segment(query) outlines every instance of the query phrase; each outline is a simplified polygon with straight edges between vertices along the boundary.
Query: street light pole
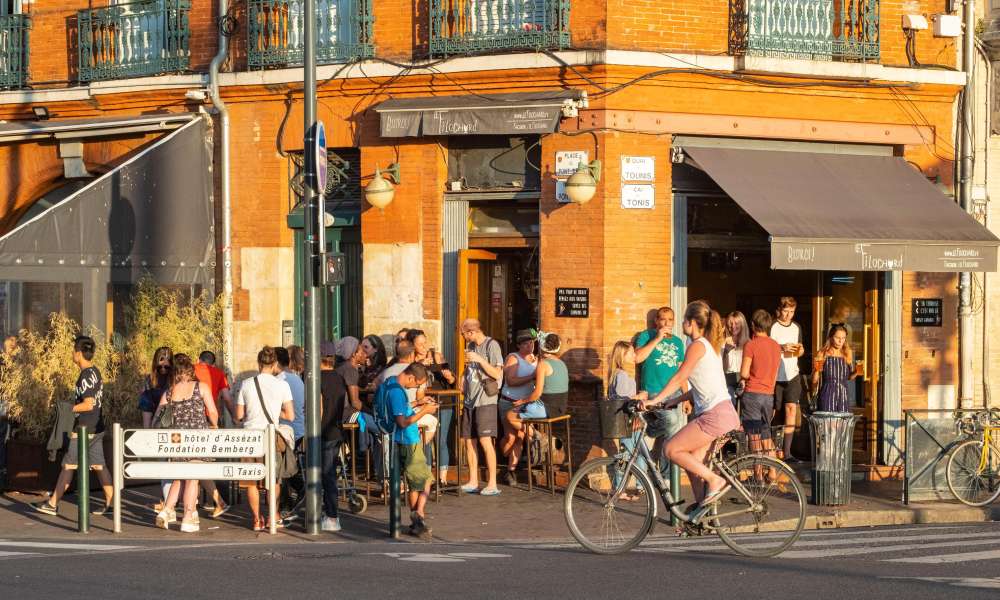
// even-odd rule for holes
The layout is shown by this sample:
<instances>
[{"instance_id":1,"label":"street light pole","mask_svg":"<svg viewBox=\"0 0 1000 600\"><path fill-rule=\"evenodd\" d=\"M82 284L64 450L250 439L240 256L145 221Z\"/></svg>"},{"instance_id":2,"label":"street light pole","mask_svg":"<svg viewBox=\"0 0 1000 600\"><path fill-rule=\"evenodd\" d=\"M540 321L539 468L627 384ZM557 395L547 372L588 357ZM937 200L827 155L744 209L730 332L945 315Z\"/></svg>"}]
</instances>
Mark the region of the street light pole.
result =
<instances>
[{"instance_id":1,"label":"street light pole","mask_svg":"<svg viewBox=\"0 0 1000 600\"><path fill-rule=\"evenodd\" d=\"M319 300L319 257L325 250L325 212L323 190L315 190L308 181L304 187L305 219L305 251L308 267L304 269L306 281L303 288L306 292L305 343L305 387L306 463L306 508L305 529L308 534L315 535L319 533L321 444L320 433L320 372L319 339L321 327L321 318ZM310 132L316 131L316 76L315 45L316 39L315 0L304 0L304 130L307 141ZM309 155L315 150L306 142L303 147L305 163L309 165ZM313 157L312 161L325 160L325 157Z\"/></svg>"}]
</instances>

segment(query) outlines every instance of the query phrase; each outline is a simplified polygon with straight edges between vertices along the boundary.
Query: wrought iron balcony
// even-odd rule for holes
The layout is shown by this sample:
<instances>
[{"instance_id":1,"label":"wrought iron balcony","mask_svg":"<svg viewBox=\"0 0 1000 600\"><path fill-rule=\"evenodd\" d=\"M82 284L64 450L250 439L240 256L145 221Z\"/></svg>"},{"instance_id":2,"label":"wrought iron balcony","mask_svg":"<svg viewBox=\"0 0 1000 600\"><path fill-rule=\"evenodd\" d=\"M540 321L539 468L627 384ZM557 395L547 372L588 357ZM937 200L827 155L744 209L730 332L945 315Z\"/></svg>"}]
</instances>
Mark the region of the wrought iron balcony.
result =
<instances>
[{"instance_id":1,"label":"wrought iron balcony","mask_svg":"<svg viewBox=\"0 0 1000 600\"><path fill-rule=\"evenodd\" d=\"M304 58L304 0L248 0L248 64L250 68L284 67L302 65ZM316 60L320 65L374 57L372 0L316 0Z\"/></svg>"},{"instance_id":2,"label":"wrought iron balcony","mask_svg":"<svg viewBox=\"0 0 1000 600\"><path fill-rule=\"evenodd\" d=\"M190 0L137 0L107 7L78 11L79 44L79 80L92 81L147 76L187 70L190 58L189 45L190 37L189 20Z\"/></svg>"},{"instance_id":3,"label":"wrought iron balcony","mask_svg":"<svg viewBox=\"0 0 1000 600\"><path fill-rule=\"evenodd\" d=\"M25 86L28 76L29 36L30 20L28 16L19 14L0 16L0 89L16 89Z\"/></svg>"},{"instance_id":4,"label":"wrought iron balcony","mask_svg":"<svg viewBox=\"0 0 1000 600\"><path fill-rule=\"evenodd\" d=\"M563 49L570 45L569 19L570 15L570 0L430 0L429 52L434 57L475 54L509 50Z\"/></svg>"},{"instance_id":5,"label":"wrought iron balcony","mask_svg":"<svg viewBox=\"0 0 1000 600\"><path fill-rule=\"evenodd\" d=\"M739 56L743 55L821 60L860 61L877 61L880 55L879 14L879 0L730 0L730 53Z\"/></svg>"}]
</instances>

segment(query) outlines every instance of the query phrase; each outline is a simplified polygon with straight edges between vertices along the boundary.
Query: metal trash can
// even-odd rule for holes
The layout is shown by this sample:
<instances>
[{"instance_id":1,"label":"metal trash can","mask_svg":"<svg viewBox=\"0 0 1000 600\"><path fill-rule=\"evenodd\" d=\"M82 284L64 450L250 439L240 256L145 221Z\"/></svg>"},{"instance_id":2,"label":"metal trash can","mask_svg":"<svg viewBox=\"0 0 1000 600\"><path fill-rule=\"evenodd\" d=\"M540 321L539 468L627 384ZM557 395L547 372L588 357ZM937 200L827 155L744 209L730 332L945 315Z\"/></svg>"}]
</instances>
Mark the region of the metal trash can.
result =
<instances>
[{"instance_id":1,"label":"metal trash can","mask_svg":"<svg viewBox=\"0 0 1000 600\"><path fill-rule=\"evenodd\" d=\"M603 439L619 439L631 435L627 416L623 410L628 401L623 399L615 400L606 400L598 399L597 401L600 420L601 433Z\"/></svg>"},{"instance_id":2,"label":"metal trash can","mask_svg":"<svg viewBox=\"0 0 1000 600\"><path fill-rule=\"evenodd\" d=\"M856 418L852 413L828 412L816 412L808 417L812 444L811 499L812 504L829 506L849 504L851 496L852 445L854 427Z\"/></svg>"}]
</instances>

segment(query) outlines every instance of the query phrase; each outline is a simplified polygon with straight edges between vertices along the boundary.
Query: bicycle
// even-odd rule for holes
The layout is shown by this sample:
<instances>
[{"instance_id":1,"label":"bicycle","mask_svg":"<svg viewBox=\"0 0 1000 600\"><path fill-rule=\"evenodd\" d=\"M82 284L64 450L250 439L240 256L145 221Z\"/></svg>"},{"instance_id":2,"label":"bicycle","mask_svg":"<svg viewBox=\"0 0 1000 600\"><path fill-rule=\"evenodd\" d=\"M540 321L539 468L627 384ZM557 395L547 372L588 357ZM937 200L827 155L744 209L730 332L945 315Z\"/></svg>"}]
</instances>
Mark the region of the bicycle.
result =
<instances>
[{"instance_id":1,"label":"bicycle","mask_svg":"<svg viewBox=\"0 0 1000 600\"><path fill-rule=\"evenodd\" d=\"M708 466L727 480L730 488L721 499L706 506L694 506L687 512L679 510L684 500L676 500L668 482L661 476L643 439L646 421L636 402L623 408L627 416L642 423L633 430L633 450L626 450L616 456L593 459L581 466L569 483L564 500L564 511L567 524L574 538L588 550L601 554L621 553L634 548L652 533L657 520L659 501L683 524L679 535L703 535L714 531L730 549L742 555L753 557L775 557L791 546L798 538L805 524L805 493L793 470L779 459L758 455L741 455L725 463L722 457L722 447L731 439L729 434L715 441L708 455ZM635 481L639 489L638 499L629 500L625 492L631 481ZM640 457L645 461L645 471L636 464Z\"/></svg>"},{"instance_id":2,"label":"bicycle","mask_svg":"<svg viewBox=\"0 0 1000 600\"><path fill-rule=\"evenodd\" d=\"M969 506L980 507L995 501L1000 495L1000 409L993 408L958 420L957 425L960 432L968 436L973 436L981 432L981 438L968 440L959 444L950 450L947 464L946 479L950 491L959 501Z\"/></svg>"}]
</instances>

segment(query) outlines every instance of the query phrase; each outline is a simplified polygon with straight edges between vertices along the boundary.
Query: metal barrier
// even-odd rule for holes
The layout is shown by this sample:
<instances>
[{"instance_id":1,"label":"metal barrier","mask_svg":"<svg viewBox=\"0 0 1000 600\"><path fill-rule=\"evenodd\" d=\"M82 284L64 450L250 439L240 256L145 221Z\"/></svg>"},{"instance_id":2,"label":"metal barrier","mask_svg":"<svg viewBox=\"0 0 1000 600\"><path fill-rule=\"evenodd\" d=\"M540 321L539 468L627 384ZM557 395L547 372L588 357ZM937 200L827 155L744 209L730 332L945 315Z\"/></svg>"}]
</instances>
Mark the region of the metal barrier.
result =
<instances>
[{"instance_id":1,"label":"metal barrier","mask_svg":"<svg viewBox=\"0 0 1000 600\"><path fill-rule=\"evenodd\" d=\"M949 500L955 499L946 485L947 453L956 445L966 439L957 426L957 422L964 417L973 415L982 409L912 409L904 411L905 445L903 503L908 505L911 501L934 500Z\"/></svg>"},{"instance_id":2,"label":"metal barrier","mask_svg":"<svg viewBox=\"0 0 1000 600\"><path fill-rule=\"evenodd\" d=\"M275 481L276 430L273 424L262 430L236 429L202 429L196 430L140 429L124 430L116 423L112 426L113 444L113 484L114 488L113 511L114 533L121 533L121 494L126 479L205 480L254 481L264 480L268 498L269 534L277 533ZM169 462L169 459L237 459L264 457L264 463L227 461L221 462ZM155 462L133 459L161 459Z\"/></svg>"},{"instance_id":3,"label":"metal barrier","mask_svg":"<svg viewBox=\"0 0 1000 600\"><path fill-rule=\"evenodd\" d=\"M89 533L89 480L90 476L89 463L89 446L90 440L86 426L81 425L78 429L77 439L78 449L77 471L78 523L78 533Z\"/></svg>"}]
</instances>

